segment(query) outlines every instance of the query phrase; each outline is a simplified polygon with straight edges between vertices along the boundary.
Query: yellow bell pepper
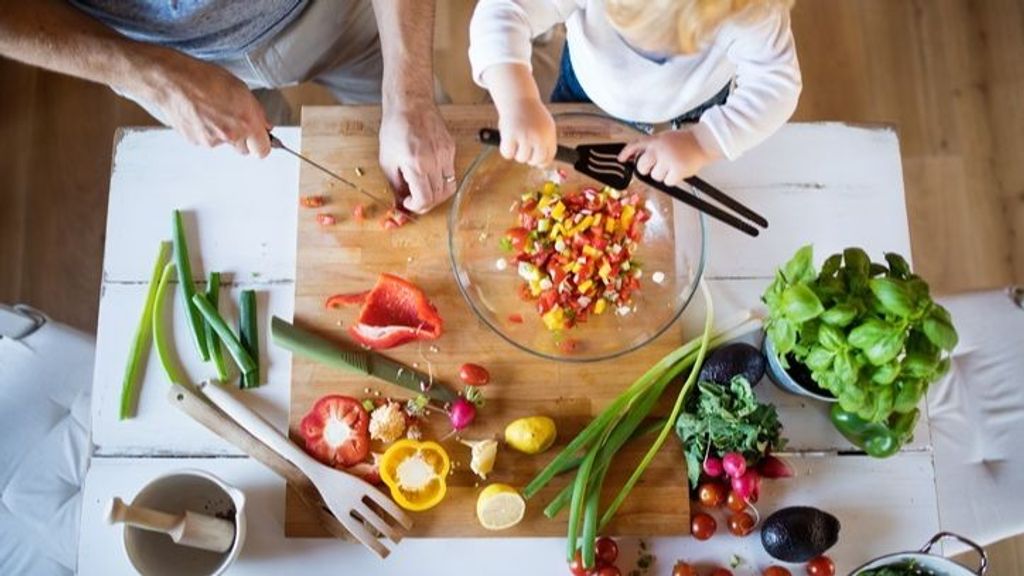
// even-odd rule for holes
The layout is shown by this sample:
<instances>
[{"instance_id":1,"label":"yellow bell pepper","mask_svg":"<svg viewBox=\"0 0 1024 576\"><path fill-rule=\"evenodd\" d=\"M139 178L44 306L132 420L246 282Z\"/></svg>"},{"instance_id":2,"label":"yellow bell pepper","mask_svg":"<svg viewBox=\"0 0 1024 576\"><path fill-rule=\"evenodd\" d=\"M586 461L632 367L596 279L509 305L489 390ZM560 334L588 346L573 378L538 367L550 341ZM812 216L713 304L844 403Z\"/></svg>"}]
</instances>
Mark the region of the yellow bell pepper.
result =
<instances>
[{"instance_id":1,"label":"yellow bell pepper","mask_svg":"<svg viewBox=\"0 0 1024 576\"><path fill-rule=\"evenodd\" d=\"M392 498L403 508L413 511L427 510L440 502L446 495L446 481L450 468L450 459L443 447L434 442L422 442L406 439L393 443L383 455L379 464L381 480L389 487Z\"/></svg>"},{"instance_id":2,"label":"yellow bell pepper","mask_svg":"<svg viewBox=\"0 0 1024 576\"><path fill-rule=\"evenodd\" d=\"M542 319L548 329L552 331L560 330L565 328L565 317L563 309L560 306L556 305L549 310L549 311L542 315Z\"/></svg>"}]
</instances>

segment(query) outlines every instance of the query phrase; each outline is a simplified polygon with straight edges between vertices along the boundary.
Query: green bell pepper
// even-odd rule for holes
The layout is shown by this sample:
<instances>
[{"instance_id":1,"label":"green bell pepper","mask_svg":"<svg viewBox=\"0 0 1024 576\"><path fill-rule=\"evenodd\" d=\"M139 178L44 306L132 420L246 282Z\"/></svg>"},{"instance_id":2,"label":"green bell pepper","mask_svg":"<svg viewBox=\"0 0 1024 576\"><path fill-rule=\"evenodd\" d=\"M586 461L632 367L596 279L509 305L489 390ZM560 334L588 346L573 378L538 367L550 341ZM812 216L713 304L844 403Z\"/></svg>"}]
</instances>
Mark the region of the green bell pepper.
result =
<instances>
[{"instance_id":1,"label":"green bell pepper","mask_svg":"<svg viewBox=\"0 0 1024 576\"><path fill-rule=\"evenodd\" d=\"M843 410L838 404L833 404L830 413L830 418L837 430L848 440L871 456L878 458L886 458L895 454L901 447L912 439L913 430L919 417L919 410L915 408L907 413L894 413L885 422L873 422L864 419L854 413Z\"/></svg>"}]
</instances>

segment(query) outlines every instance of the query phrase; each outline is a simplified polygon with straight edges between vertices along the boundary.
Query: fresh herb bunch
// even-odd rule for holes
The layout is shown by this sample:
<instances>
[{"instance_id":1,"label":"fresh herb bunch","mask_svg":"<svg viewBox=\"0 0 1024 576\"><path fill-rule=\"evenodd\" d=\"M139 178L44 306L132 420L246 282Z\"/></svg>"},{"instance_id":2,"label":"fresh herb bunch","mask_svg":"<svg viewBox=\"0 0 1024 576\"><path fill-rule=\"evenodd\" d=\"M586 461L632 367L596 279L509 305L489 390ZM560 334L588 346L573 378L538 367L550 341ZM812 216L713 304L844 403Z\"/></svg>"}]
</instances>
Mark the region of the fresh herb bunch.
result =
<instances>
[{"instance_id":1,"label":"fresh herb bunch","mask_svg":"<svg viewBox=\"0 0 1024 576\"><path fill-rule=\"evenodd\" d=\"M675 424L675 430L683 443L690 485L695 488L698 483L704 459L708 456L720 457L729 452L740 452L750 465L756 464L766 453L782 449L786 441L781 436L782 427L774 405L758 403L750 384L743 376L736 376L727 387L711 382L699 382L698 393L690 398L686 411L680 414Z\"/></svg>"},{"instance_id":2,"label":"fresh herb bunch","mask_svg":"<svg viewBox=\"0 0 1024 576\"><path fill-rule=\"evenodd\" d=\"M779 270L763 296L769 312L766 328L783 366L787 368L790 357L808 367L815 382L838 398L840 409L869 422L885 422L893 413L908 414L913 412L930 383L943 376L949 369L949 352L957 345L958 337L947 310L932 300L927 283L912 272L906 260L898 254L885 254L886 265L872 262L862 248L849 248L826 259L819 274L814 270L812 246L805 246Z\"/></svg>"}]
</instances>

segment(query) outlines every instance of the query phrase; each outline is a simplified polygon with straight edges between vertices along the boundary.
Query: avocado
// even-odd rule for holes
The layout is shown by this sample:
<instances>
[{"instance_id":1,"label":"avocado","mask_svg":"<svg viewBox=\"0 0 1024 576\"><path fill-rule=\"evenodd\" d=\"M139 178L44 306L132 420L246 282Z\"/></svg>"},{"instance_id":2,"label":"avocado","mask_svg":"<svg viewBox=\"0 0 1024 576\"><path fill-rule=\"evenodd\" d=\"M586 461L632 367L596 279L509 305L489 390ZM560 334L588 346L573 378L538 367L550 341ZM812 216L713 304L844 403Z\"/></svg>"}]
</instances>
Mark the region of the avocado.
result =
<instances>
[{"instance_id":1,"label":"avocado","mask_svg":"<svg viewBox=\"0 0 1024 576\"><path fill-rule=\"evenodd\" d=\"M761 351L748 343L733 343L721 347L713 351L708 357L704 363L699 374L699 381L712 382L722 385L728 385L734 377L743 375L751 386L756 386L764 376L766 363Z\"/></svg>"},{"instance_id":2,"label":"avocado","mask_svg":"<svg viewBox=\"0 0 1024 576\"><path fill-rule=\"evenodd\" d=\"M789 507L774 512L764 522L761 529L761 541L767 553L778 560L791 563L802 563L824 553L838 541L840 526L838 519L828 513L812 507Z\"/></svg>"}]
</instances>

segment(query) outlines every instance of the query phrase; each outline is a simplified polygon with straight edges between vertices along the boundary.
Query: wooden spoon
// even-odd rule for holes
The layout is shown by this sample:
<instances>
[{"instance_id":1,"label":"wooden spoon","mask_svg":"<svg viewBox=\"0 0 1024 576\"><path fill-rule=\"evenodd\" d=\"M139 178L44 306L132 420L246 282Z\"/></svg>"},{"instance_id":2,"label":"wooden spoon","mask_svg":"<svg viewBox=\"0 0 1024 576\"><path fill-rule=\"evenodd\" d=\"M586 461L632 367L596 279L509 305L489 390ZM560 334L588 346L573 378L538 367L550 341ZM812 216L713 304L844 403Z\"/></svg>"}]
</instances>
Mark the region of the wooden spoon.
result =
<instances>
[{"instance_id":1,"label":"wooden spoon","mask_svg":"<svg viewBox=\"0 0 1024 576\"><path fill-rule=\"evenodd\" d=\"M232 546L235 536L235 524L228 520L189 511L176 515L139 506L125 504L120 498L115 497L111 502L107 520L110 525L119 523L149 531L167 534L178 545L218 552L225 552Z\"/></svg>"}]
</instances>

